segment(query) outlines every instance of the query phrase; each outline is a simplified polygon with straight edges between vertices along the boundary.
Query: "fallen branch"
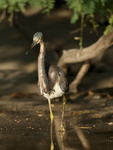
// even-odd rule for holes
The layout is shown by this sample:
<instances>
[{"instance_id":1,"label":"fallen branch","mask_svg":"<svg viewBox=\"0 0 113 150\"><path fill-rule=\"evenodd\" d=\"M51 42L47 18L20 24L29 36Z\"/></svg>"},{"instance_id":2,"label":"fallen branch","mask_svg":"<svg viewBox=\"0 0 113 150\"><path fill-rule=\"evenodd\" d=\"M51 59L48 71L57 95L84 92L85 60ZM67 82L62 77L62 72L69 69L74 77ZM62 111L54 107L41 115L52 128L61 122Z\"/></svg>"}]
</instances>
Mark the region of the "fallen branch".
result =
<instances>
[{"instance_id":1,"label":"fallen branch","mask_svg":"<svg viewBox=\"0 0 113 150\"><path fill-rule=\"evenodd\" d=\"M86 73L88 70L90 66L90 64L89 60L91 60L95 57L102 53L109 47L113 44L113 30L111 31L106 35L102 35L97 42L96 42L90 46L86 48L83 49L81 53L78 52L80 51L76 49L72 49L67 51L63 51L63 55L61 56L59 60L58 65L59 66L63 68L66 73L67 71L68 65L71 64L85 61L85 62L81 68L79 72L75 78L70 85L69 90L70 88L70 92L75 93L77 92L77 89L76 89L78 85L81 81L83 77Z\"/></svg>"}]
</instances>

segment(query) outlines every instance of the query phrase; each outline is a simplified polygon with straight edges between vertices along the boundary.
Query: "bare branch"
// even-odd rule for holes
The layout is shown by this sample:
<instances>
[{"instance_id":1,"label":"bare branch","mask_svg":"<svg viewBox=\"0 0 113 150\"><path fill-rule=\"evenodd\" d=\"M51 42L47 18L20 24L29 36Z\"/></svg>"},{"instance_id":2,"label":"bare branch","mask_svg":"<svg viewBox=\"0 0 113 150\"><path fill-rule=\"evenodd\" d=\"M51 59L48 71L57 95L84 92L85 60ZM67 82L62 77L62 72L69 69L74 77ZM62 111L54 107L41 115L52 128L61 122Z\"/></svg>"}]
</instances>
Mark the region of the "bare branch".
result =
<instances>
[{"instance_id":1,"label":"bare branch","mask_svg":"<svg viewBox=\"0 0 113 150\"><path fill-rule=\"evenodd\" d=\"M99 55L99 54L103 52L109 47L113 44L113 30L106 35L101 36L97 42L88 47L83 49L81 53L76 49L72 49L67 51L63 51L63 54L59 60L58 65L59 66L63 68L65 72L67 72L68 64L69 64L85 61L84 65L83 65L75 78L72 82L69 87L70 90L68 90L72 93L76 93L77 91L77 87L78 85L81 81L83 77L86 73L88 70L90 66L90 61L88 60L92 60L95 57Z\"/></svg>"},{"instance_id":2,"label":"bare branch","mask_svg":"<svg viewBox=\"0 0 113 150\"><path fill-rule=\"evenodd\" d=\"M72 82L69 87L69 92L73 93L77 93L77 89L76 88L79 84L81 81L83 77L86 73L88 70L90 66L90 61L86 61L82 66L80 70L75 78Z\"/></svg>"},{"instance_id":3,"label":"bare branch","mask_svg":"<svg viewBox=\"0 0 113 150\"><path fill-rule=\"evenodd\" d=\"M67 66L67 64L70 64L84 61L89 60L97 56L101 53L105 51L110 45L111 47L111 43L113 42L113 30L106 35L101 36L97 42L86 48L85 47L79 55L79 53L77 49L73 49L66 51L63 52L63 54L59 60L58 65L58 66L62 67L66 72Z\"/></svg>"}]
</instances>

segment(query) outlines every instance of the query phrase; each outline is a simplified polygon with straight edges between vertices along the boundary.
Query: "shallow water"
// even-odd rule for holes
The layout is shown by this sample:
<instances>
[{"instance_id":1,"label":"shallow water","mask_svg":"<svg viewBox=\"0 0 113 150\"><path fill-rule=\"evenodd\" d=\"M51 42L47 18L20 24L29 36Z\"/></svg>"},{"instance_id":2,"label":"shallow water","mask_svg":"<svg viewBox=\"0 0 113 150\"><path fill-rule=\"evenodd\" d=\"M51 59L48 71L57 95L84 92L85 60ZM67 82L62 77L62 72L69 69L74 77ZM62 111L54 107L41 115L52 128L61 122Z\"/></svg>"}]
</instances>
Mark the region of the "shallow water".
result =
<instances>
[{"instance_id":1,"label":"shallow water","mask_svg":"<svg viewBox=\"0 0 113 150\"><path fill-rule=\"evenodd\" d=\"M76 115L72 113L73 111L72 109L66 111L65 114L65 133L62 133L58 130L60 130L61 118L61 103L59 104L55 104L57 109L59 105L59 110L55 110L53 109L54 114L54 118L52 135L50 131L51 125L49 117L49 110L48 105L45 100L44 104L27 102L28 101L22 102L8 101L4 102L0 101L0 149L3 150L18 150L22 149L33 150L50 150L51 148L51 142L53 142L54 148L56 150L112 150L113 148L113 130L112 115L106 118L93 118L89 117L89 114ZM71 107L71 104L68 104L68 108Z\"/></svg>"}]
</instances>

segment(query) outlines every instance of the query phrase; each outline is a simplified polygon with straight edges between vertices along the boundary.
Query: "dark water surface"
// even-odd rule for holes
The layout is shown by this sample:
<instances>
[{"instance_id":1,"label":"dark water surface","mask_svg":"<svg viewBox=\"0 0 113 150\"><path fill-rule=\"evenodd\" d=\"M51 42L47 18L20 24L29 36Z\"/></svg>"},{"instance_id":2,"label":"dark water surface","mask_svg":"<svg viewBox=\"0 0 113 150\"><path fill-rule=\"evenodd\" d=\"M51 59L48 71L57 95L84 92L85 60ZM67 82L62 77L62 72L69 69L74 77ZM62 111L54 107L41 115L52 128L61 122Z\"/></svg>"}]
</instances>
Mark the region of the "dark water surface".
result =
<instances>
[{"instance_id":1,"label":"dark water surface","mask_svg":"<svg viewBox=\"0 0 113 150\"><path fill-rule=\"evenodd\" d=\"M52 136L51 138L50 130L51 126L49 116L49 110L48 106L47 101L41 101L42 103L35 101L31 101L23 100L25 101L5 100L1 100L0 103L0 150L25 150L23 149L30 150L51 150L51 142L53 142L54 148L56 150L113 150L113 126L112 113L106 117L98 116L100 117L91 117L92 113L91 110L80 111L80 107L74 107L79 105L75 104L67 104L66 108L65 117L65 127L66 131L64 134L59 132L61 121L61 112L62 104L61 102L55 103L53 108L54 118Z\"/></svg>"}]
</instances>

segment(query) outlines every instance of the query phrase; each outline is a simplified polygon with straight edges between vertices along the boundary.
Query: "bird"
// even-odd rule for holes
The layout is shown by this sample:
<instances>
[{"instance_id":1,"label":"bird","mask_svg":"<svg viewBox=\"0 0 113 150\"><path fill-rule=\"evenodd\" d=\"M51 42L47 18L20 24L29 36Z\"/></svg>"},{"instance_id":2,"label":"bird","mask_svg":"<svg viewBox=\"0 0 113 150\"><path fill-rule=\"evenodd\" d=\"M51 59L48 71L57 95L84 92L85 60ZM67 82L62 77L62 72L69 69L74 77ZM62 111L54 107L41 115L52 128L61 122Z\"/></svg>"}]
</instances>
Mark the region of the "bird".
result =
<instances>
[{"instance_id":1,"label":"bird","mask_svg":"<svg viewBox=\"0 0 113 150\"><path fill-rule=\"evenodd\" d=\"M52 123L54 117L51 106L51 99L57 98L63 96L63 106L62 119L63 121L64 113L64 108L66 100L65 95L69 90L68 82L67 79L66 74L63 69L56 65L50 65L47 67L45 67L45 58L46 52L44 43L43 39L43 35L42 32L36 32L33 36L33 43L31 45L30 50L29 48L26 52L27 55L35 45L40 44L40 51L38 57L38 87L40 95L44 96L48 101L49 105L50 113L50 118ZM63 129L64 131L64 128Z\"/></svg>"}]
</instances>

